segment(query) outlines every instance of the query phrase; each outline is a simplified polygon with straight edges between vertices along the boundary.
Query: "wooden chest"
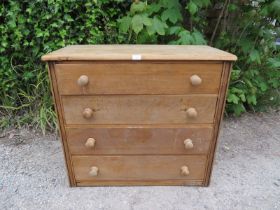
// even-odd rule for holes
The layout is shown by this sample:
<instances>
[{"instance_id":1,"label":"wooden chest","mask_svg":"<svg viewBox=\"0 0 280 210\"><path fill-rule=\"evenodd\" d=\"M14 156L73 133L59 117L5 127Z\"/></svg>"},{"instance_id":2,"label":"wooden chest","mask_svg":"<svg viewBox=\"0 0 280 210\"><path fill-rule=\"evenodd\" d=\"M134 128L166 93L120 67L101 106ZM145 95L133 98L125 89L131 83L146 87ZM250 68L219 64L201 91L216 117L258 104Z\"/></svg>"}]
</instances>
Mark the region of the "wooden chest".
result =
<instances>
[{"instance_id":1,"label":"wooden chest","mask_svg":"<svg viewBox=\"0 0 280 210\"><path fill-rule=\"evenodd\" d=\"M220 50L206 46L138 45L77 45L64 48L43 56L42 60L48 62L49 71L58 119L69 178L71 186L128 185L197 185L208 186L210 177L217 139L225 103L226 92L230 75L231 63L236 60L236 56Z\"/></svg>"}]
</instances>

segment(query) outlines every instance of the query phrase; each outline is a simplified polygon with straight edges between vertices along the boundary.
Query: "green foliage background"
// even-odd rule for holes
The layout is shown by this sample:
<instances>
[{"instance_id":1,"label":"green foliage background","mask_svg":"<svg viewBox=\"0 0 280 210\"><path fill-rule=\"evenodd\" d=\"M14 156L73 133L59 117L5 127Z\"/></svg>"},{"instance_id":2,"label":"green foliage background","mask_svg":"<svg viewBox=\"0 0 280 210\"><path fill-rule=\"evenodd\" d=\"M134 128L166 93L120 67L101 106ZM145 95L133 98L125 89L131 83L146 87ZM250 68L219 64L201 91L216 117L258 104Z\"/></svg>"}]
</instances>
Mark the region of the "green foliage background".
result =
<instances>
[{"instance_id":1,"label":"green foliage background","mask_svg":"<svg viewBox=\"0 0 280 210\"><path fill-rule=\"evenodd\" d=\"M56 120L50 95L48 76L45 66L39 58L46 53L71 44L177 44L181 45L194 44L208 44L232 52L238 56L238 60L234 65L227 100L227 112L239 115L247 110L261 111L272 106L278 106L280 102L279 92L280 80L280 49L275 46L275 39L280 36L280 0L274 0L172 0L133 1L117 0L86 0L82 1L68 0L7 0L0 3L0 127L28 125L40 129L44 132L48 129L54 129Z\"/></svg>"}]
</instances>

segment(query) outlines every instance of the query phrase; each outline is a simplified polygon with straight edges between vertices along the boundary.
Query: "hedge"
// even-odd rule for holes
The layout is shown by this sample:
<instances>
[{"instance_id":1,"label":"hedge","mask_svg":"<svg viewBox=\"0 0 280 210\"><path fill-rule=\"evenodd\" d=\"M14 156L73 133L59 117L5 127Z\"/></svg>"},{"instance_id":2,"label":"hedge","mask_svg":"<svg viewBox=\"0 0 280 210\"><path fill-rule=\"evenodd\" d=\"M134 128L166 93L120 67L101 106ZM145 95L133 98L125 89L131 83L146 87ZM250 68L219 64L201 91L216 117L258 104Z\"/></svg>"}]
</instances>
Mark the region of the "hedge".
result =
<instances>
[{"instance_id":1,"label":"hedge","mask_svg":"<svg viewBox=\"0 0 280 210\"><path fill-rule=\"evenodd\" d=\"M234 65L227 100L227 113L238 115L248 110L261 111L273 106L278 106L280 102L279 96L280 76L280 51L275 42L280 33L280 0L264 0L260 1L244 0L225 1L195 0L156 0L150 1L100 0L86 0L82 1L68 0L9 0L0 2L0 123L0 127L28 125L43 130L56 128L52 101L50 96L49 83L45 64L40 61L40 57L46 53L71 44L178 44L182 45L191 44L207 44L236 54L239 59Z\"/></svg>"}]
</instances>

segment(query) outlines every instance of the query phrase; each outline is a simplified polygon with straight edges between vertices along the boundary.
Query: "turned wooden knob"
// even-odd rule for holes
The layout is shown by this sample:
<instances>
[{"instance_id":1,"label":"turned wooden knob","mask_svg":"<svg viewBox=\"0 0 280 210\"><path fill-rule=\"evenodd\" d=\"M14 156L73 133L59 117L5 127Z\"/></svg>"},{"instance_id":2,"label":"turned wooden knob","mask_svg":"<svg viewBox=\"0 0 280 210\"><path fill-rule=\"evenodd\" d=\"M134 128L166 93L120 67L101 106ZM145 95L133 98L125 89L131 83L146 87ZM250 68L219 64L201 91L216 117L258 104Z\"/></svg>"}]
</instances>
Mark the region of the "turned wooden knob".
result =
<instances>
[{"instance_id":1,"label":"turned wooden knob","mask_svg":"<svg viewBox=\"0 0 280 210\"><path fill-rule=\"evenodd\" d=\"M181 169L181 174L185 176L189 175L190 174L189 170L187 166L182 166Z\"/></svg>"},{"instance_id":2,"label":"turned wooden knob","mask_svg":"<svg viewBox=\"0 0 280 210\"><path fill-rule=\"evenodd\" d=\"M186 149L192 149L194 147L193 143L191 139L186 139L185 141L184 139L184 144Z\"/></svg>"},{"instance_id":3,"label":"turned wooden knob","mask_svg":"<svg viewBox=\"0 0 280 210\"><path fill-rule=\"evenodd\" d=\"M202 79L197 75L192 75L190 78L191 84L194 86L200 85L202 83Z\"/></svg>"},{"instance_id":4,"label":"turned wooden knob","mask_svg":"<svg viewBox=\"0 0 280 210\"><path fill-rule=\"evenodd\" d=\"M92 166L89 172L89 175L93 177L98 175L98 169L99 171L98 167L94 166Z\"/></svg>"},{"instance_id":5,"label":"turned wooden knob","mask_svg":"<svg viewBox=\"0 0 280 210\"><path fill-rule=\"evenodd\" d=\"M94 148L96 140L93 138L88 138L85 144L85 147L92 148Z\"/></svg>"},{"instance_id":6,"label":"turned wooden knob","mask_svg":"<svg viewBox=\"0 0 280 210\"><path fill-rule=\"evenodd\" d=\"M188 108L186 112L187 112L187 116L190 118L196 118L198 114L196 110L197 109L190 107L192 108Z\"/></svg>"},{"instance_id":7,"label":"turned wooden knob","mask_svg":"<svg viewBox=\"0 0 280 210\"><path fill-rule=\"evenodd\" d=\"M88 119L92 117L93 115L93 110L90 108L86 108L82 111L84 112L82 113L84 118Z\"/></svg>"},{"instance_id":8,"label":"turned wooden knob","mask_svg":"<svg viewBox=\"0 0 280 210\"><path fill-rule=\"evenodd\" d=\"M77 83L78 85L82 87L82 86L86 86L88 84L89 80L88 76L84 75L82 75L78 78Z\"/></svg>"}]
</instances>

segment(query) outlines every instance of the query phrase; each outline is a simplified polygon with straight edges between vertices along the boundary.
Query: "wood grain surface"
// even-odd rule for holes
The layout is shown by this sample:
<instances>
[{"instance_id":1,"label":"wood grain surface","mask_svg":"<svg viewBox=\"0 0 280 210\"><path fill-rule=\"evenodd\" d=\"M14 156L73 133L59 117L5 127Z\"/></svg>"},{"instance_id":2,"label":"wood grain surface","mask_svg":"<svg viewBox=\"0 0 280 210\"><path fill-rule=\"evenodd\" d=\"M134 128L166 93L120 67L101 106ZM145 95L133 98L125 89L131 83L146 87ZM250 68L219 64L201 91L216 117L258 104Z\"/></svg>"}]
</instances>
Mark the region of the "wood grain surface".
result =
<instances>
[{"instance_id":1,"label":"wood grain surface","mask_svg":"<svg viewBox=\"0 0 280 210\"><path fill-rule=\"evenodd\" d=\"M80 187L86 187L93 186L91 187L102 186L204 186L204 181L202 180L181 179L176 180L172 179L171 179L167 180L91 180L87 181L81 180L82 181L77 181L76 185Z\"/></svg>"},{"instance_id":2,"label":"wood grain surface","mask_svg":"<svg viewBox=\"0 0 280 210\"><path fill-rule=\"evenodd\" d=\"M222 71L222 64L200 63L167 62L155 63L128 62L122 63L98 62L94 63L56 64L55 69L59 91L60 95L79 95L102 94L177 94L200 93L205 93L214 94L218 93ZM190 79L192 75L198 75L202 80L202 84L195 86L191 84ZM77 82L82 75L88 76L89 81L88 85L83 86L79 86Z\"/></svg>"},{"instance_id":3,"label":"wood grain surface","mask_svg":"<svg viewBox=\"0 0 280 210\"><path fill-rule=\"evenodd\" d=\"M141 154L207 154L208 152L212 137L213 130L211 125L206 126L173 126L165 127L153 126L125 127L121 128L117 127L97 128L94 127L90 128L70 128L66 129L67 132L68 144L71 154L80 155L102 155ZM94 138L96 141L93 148L86 147L85 144L88 138ZM184 143L185 139L191 139L193 144L193 148L186 149Z\"/></svg>"},{"instance_id":4,"label":"wood grain surface","mask_svg":"<svg viewBox=\"0 0 280 210\"><path fill-rule=\"evenodd\" d=\"M205 186L209 184L217 141L225 104L226 92L229 82L232 61L237 60L235 55L207 46L141 45L76 45L66 47L43 56L42 60L48 61L52 90L59 122L59 126L70 184L70 186L137 185L199 185Z\"/></svg>"},{"instance_id":5,"label":"wood grain surface","mask_svg":"<svg viewBox=\"0 0 280 210\"><path fill-rule=\"evenodd\" d=\"M72 187L76 186L76 180L75 180L73 171L71 163L71 156L70 156L68 147L67 142L67 138L66 136L64 123L63 114L61 102L61 98L59 95L57 85L57 81L55 76L54 63L49 61L48 66L48 73L51 81L50 86L51 84L51 88L53 99L55 103L55 110L57 115L59 128L59 132L61 137L61 142L63 147L64 159L65 163L68 173L68 178L70 186Z\"/></svg>"},{"instance_id":6,"label":"wood grain surface","mask_svg":"<svg viewBox=\"0 0 280 210\"><path fill-rule=\"evenodd\" d=\"M191 156L181 155L173 156L169 155L161 156L151 156L147 155L143 156L132 155L130 156L72 156L75 177L77 181L102 180L145 180L186 179L195 179L200 180L204 178L206 158L206 156L197 156L193 155ZM98 175L94 177L89 176L90 167L94 166L98 168ZM190 173L188 176L181 175L181 167L185 165L188 166Z\"/></svg>"},{"instance_id":7,"label":"wood grain surface","mask_svg":"<svg viewBox=\"0 0 280 210\"><path fill-rule=\"evenodd\" d=\"M217 147L217 143L220 131L220 127L222 122L224 110L225 108L227 91L229 84L231 71L232 63L228 62L224 62L222 80L219 93L219 97L217 102L215 118L214 130L213 141L210 147L207 160L207 169L204 184L204 186L208 186L210 183L210 179L212 172L215 153Z\"/></svg>"},{"instance_id":8,"label":"wood grain surface","mask_svg":"<svg viewBox=\"0 0 280 210\"><path fill-rule=\"evenodd\" d=\"M168 124L173 123L177 124L194 123L213 123L217 98L217 95L111 95L107 96L102 95L98 96L66 96L62 97L65 120L66 124ZM199 115L195 118L190 118L186 115L189 107L194 107ZM87 108L93 109L93 116L88 119L84 118L82 112Z\"/></svg>"},{"instance_id":9,"label":"wood grain surface","mask_svg":"<svg viewBox=\"0 0 280 210\"><path fill-rule=\"evenodd\" d=\"M41 57L43 61L58 61L65 60L63 61L76 60L131 60L136 59L136 61L143 60L211 60L234 61L238 58L234 55L229 53L209 46L203 45L72 45L58 50L50 53Z\"/></svg>"}]
</instances>

